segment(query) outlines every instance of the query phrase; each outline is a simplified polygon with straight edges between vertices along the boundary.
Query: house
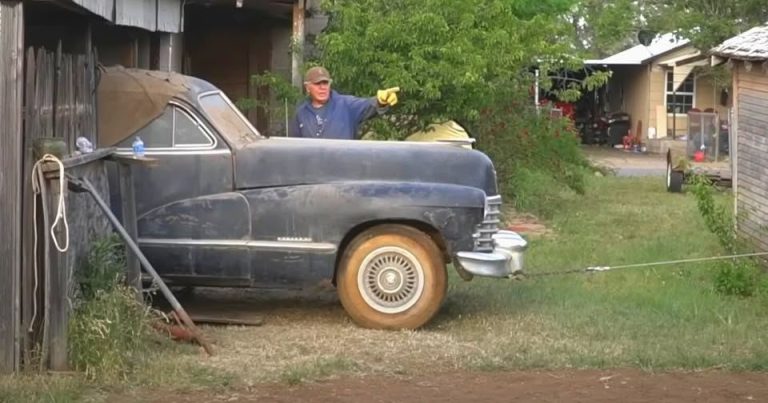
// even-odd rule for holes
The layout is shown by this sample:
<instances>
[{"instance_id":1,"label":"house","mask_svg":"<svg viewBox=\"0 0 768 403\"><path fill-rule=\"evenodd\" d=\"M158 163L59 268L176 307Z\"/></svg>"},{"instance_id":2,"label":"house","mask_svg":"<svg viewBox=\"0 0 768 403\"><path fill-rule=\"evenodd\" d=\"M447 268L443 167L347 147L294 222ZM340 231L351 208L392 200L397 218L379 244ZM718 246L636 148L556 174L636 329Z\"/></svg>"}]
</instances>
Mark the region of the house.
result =
<instances>
[{"instance_id":1,"label":"house","mask_svg":"<svg viewBox=\"0 0 768 403\"><path fill-rule=\"evenodd\" d=\"M695 48L686 40L677 39L671 35L662 35L647 46L638 45L603 59L585 61L585 65L595 68L601 67L609 70L613 73L607 85L603 112L609 115L621 112L629 114L632 133L638 135L645 141L664 138L675 139L688 133L688 112L692 110L714 110L721 116L727 116L727 108L719 102L720 97L715 80L711 76L703 74L698 67L708 65L707 56ZM661 148L658 152L666 152Z\"/></svg>"},{"instance_id":2,"label":"house","mask_svg":"<svg viewBox=\"0 0 768 403\"><path fill-rule=\"evenodd\" d=\"M768 234L766 230L768 222L768 133L766 129L768 125L768 25L763 25L749 30L722 43L711 51L713 64L727 63L732 72L733 114L732 130L733 142L731 147L732 177L735 210L739 235L748 240L761 252L768 251Z\"/></svg>"}]
</instances>

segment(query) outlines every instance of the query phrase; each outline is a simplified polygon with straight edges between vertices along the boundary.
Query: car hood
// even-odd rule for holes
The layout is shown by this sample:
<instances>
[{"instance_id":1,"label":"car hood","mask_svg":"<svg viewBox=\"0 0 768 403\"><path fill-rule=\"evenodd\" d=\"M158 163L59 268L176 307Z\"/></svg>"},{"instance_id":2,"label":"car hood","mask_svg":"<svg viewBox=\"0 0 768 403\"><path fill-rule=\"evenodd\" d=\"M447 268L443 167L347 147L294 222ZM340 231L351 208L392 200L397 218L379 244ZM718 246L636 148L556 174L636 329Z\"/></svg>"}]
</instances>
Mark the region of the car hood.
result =
<instances>
[{"instance_id":1,"label":"car hood","mask_svg":"<svg viewBox=\"0 0 768 403\"><path fill-rule=\"evenodd\" d=\"M387 141L332 140L273 137L257 141L235 151L235 167L236 185L238 189L290 186L348 181L381 181L437 183L454 184L482 189L489 195L497 195L496 176L492 162L484 153L450 144Z\"/></svg>"}]
</instances>

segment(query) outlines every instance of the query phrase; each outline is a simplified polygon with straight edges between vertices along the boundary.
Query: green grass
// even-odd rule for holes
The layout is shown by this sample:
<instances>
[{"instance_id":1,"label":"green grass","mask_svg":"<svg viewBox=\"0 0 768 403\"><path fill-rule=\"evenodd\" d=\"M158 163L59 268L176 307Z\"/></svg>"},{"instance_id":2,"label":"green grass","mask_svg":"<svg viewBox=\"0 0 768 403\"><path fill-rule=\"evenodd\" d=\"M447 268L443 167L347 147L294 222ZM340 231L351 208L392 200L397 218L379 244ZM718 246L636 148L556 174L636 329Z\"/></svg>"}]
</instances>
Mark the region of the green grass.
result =
<instances>
[{"instance_id":1,"label":"green grass","mask_svg":"<svg viewBox=\"0 0 768 403\"><path fill-rule=\"evenodd\" d=\"M589 274L533 278L514 283L485 280L463 283L453 282L447 307L442 314L441 328L490 347L485 353L472 359L472 366L480 369L544 367L636 367L645 369L698 368L768 369L768 342L761 329L768 328L767 303L764 297L745 299L723 297L713 291L713 279L718 263L704 263ZM717 241L706 229L696 209L693 196L666 193L660 178L608 178L592 179L587 196L572 201L567 208L554 214L551 223L557 233L554 237L531 240L527 263L529 274L594 266L616 265L710 256L722 253Z\"/></svg>"}]
</instances>

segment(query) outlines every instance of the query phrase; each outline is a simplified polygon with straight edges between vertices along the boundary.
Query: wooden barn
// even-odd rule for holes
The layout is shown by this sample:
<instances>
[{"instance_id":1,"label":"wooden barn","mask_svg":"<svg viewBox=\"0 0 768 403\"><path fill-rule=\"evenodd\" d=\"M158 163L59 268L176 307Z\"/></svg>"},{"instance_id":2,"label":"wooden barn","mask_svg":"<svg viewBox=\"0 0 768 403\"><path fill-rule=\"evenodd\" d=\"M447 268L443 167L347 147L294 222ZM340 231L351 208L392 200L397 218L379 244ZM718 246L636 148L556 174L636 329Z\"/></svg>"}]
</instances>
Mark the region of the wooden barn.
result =
<instances>
[{"instance_id":1,"label":"wooden barn","mask_svg":"<svg viewBox=\"0 0 768 403\"><path fill-rule=\"evenodd\" d=\"M52 139L63 144L61 152L65 170L93 182L102 196L108 195L105 164L115 162L108 150L100 149L95 131L98 113L95 92L101 64L181 72L211 81L234 99L267 97L263 89L252 86L250 77L267 69L300 83L304 52L291 52L291 44L303 44L305 35L322 28L325 19L310 18L309 7L317 1L303 0L0 0L0 373L16 372L28 367L66 371L68 364L67 324L75 270L81 265L92 240L111 231L109 224L89 197L59 188L59 174L45 176L50 194L40 197L33 190L34 146ZM39 207L56 208L57 193L63 193L69 222L70 248L60 254L47 232L51 227ZM264 132L276 124L275 133L285 132L276 118L272 123L264 111L250 111L248 117ZM96 145L96 152L77 156L75 144L78 137L84 137ZM56 237L65 235L58 226Z\"/></svg>"},{"instance_id":2,"label":"wooden barn","mask_svg":"<svg viewBox=\"0 0 768 403\"><path fill-rule=\"evenodd\" d=\"M711 51L714 64L727 63L732 73L732 106L733 137L731 151L733 171L734 207L739 235L750 241L758 251L764 252L768 250L768 25L763 25L749 30L722 43Z\"/></svg>"}]
</instances>

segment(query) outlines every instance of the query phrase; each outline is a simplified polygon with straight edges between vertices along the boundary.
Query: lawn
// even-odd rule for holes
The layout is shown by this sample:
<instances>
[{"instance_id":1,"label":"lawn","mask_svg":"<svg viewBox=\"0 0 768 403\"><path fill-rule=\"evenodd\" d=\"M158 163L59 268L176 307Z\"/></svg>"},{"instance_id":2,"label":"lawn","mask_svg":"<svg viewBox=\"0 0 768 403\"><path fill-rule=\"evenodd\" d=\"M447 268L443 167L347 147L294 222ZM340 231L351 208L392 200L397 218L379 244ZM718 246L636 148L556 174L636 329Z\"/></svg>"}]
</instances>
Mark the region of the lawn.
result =
<instances>
[{"instance_id":1,"label":"lawn","mask_svg":"<svg viewBox=\"0 0 768 403\"><path fill-rule=\"evenodd\" d=\"M712 279L718 263L710 263L531 278L518 281L479 279L464 283L452 272L447 301L438 317L424 330L396 332L366 330L355 327L346 316L331 291L315 293L298 300L266 296L262 293L231 292L229 298L247 303L266 320L262 327L204 327L216 344L217 356L208 358L190 346L178 346L158 356L135 379L126 381L126 387L144 384L169 388L221 388L232 385L245 387L268 380L293 384L347 374L413 375L456 369L491 370L542 368L605 368L632 367L650 371L684 369L765 370L768 366L768 345L764 331L768 326L768 297L727 298L714 292ZM591 177L585 197L574 197L547 222L553 234L531 240L526 267L531 275L550 271L709 256L721 253L716 239L705 229L692 195L666 193L661 178ZM25 393L25 401L31 401L30 383L0 379L0 402ZM66 396L95 388L64 382L61 400L41 401L67 401ZM719 201L728 202L724 194Z\"/></svg>"}]
</instances>

